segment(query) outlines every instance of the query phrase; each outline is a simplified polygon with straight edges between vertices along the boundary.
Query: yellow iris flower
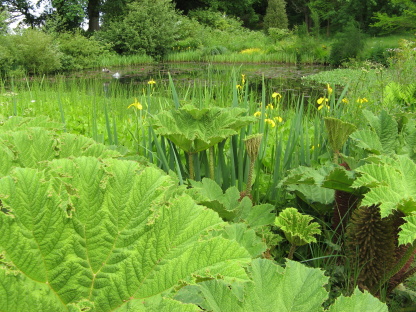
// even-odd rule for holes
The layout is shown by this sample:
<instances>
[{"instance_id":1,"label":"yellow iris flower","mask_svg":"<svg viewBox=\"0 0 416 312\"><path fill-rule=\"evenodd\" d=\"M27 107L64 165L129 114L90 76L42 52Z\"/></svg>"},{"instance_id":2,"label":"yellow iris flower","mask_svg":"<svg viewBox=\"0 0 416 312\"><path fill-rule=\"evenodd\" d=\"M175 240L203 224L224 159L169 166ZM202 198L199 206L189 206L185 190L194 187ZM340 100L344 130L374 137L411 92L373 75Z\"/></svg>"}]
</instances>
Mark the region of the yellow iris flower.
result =
<instances>
[{"instance_id":1,"label":"yellow iris flower","mask_svg":"<svg viewBox=\"0 0 416 312\"><path fill-rule=\"evenodd\" d=\"M271 119L265 119L264 121L268 124L273 128L275 127L275 122Z\"/></svg>"},{"instance_id":2,"label":"yellow iris flower","mask_svg":"<svg viewBox=\"0 0 416 312\"><path fill-rule=\"evenodd\" d=\"M274 98L278 100L279 101L282 97L282 95L280 93L276 92L275 91L272 95L272 98Z\"/></svg>"},{"instance_id":3,"label":"yellow iris flower","mask_svg":"<svg viewBox=\"0 0 416 312\"><path fill-rule=\"evenodd\" d=\"M331 95L333 91L333 90L328 83L327 86L328 95Z\"/></svg>"},{"instance_id":4,"label":"yellow iris flower","mask_svg":"<svg viewBox=\"0 0 416 312\"><path fill-rule=\"evenodd\" d=\"M357 103L361 103L360 104L368 102L368 99L366 98L358 98L357 101Z\"/></svg>"},{"instance_id":5,"label":"yellow iris flower","mask_svg":"<svg viewBox=\"0 0 416 312\"><path fill-rule=\"evenodd\" d=\"M136 107L136 109L141 110L142 110L143 107L142 106L138 101L136 97L134 103L130 104L128 107L128 108L132 107Z\"/></svg>"},{"instance_id":6,"label":"yellow iris flower","mask_svg":"<svg viewBox=\"0 0 416 312\"><path fill-rule=\"evenodd\" d=\"M318 110L320 110L325 107L326 107L329 111L330 107L328 104L328 100L329 102L328 98L327 98L322 97L317 100L318 105L319 104L320 104L318 108Z\"/></svg>"}]
</instances>

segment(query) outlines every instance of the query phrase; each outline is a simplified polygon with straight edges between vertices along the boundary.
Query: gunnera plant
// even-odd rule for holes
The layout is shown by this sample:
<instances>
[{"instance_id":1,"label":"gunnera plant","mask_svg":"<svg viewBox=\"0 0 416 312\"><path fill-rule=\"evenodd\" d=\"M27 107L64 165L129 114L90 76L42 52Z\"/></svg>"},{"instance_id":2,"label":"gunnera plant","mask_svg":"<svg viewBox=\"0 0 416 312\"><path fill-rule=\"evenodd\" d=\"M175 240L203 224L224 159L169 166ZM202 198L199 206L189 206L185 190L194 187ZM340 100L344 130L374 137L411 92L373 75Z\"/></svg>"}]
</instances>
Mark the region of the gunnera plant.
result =
<instances>
[{"instance_id":1,"label":"gunnera plant","mask_svg":"<svg viewBox=\"0 0 416 312\"><path fill-rule=\"evenodd\" d=\"M358 286L362 289L371 290L393 266L395 259L395 234L392 222L392 218L381 218L379 206L373 205L371 206L362 206L354 211L351 217L349 226L347 230L347 252L353 267L354 277Z\"/></svg>"},{"instance_id":2,"label":"gunnera plant","mask_svg":"<svg viewBox=\"0 0 416 312\"><path fill-rule=\"evenodd\" d=\"M359 288L370 291L373 295L380 297L384 296L390 292L401 283L416 272L416 268L410 266L414 259L414 251L410 250L410 245L399 245L399 229L405 222L403 218L405 214L399 211L396 211L388 217L382 218L380 212L380 208L377 204L370 206L362 206L354 211L347 230L347 253L353 266L354 277ZM410 251L412 254L410 257L405 255Z\"/></svg>"}]
</instances>

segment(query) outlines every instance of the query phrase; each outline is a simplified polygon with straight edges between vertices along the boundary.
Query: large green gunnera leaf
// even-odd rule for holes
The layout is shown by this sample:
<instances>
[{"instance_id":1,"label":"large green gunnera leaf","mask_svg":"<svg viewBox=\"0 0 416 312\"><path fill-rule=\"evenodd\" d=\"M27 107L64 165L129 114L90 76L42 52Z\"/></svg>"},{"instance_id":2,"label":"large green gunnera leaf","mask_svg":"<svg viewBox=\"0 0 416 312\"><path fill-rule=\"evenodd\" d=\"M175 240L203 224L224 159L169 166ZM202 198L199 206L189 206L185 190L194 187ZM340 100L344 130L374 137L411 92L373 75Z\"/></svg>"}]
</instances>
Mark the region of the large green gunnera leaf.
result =
<instances>
[{"instance_id":1,"label":"large green gunnera leaf","mask_svg":"<svg viewBox=\"0 0 416 312\"><path fill-rule=\"evenodd\" d=\"M316 242L316 238L314 235L320 234L321 232L319 224L313 221L312 223L313 217L299 213L296 208L289 207L284 209L275 219L275 225L281 229L284 232L287 239L291 244L297 246L301 246L312 242Z\"/></svg>"},{"instance_id":2,"label":"large green gunnera leaf","mask_svg":"<svg viewBox=\"0 0 416 312\"><path fill-rule=\"evenodd\" d=\"M121 153L108 149L105 145L97 143L92 139L82 136L66 133L61 134L39 127L33 127L17 131L8 131L0 132L0 156L2 161L0 165L0 177L5 175L14 167L38 168L42 162L60 158L84 156L91 156L103 158L120 157Z\"/></svg>"},{"instance_id":3,"label":"large green gunnera leaf","mask_svg":"<svg viewBox=\"0 0 416 312\"><path fill-rule=\"evenodd\" d=\"M357 146L364 149L373 154L393 154L398 146L398 125L396 120L390 115L386 111L382 111L379 116L375 116L372 112L365 110L362 112L367 119L372 130L358 130L349 136L355 141Z\"/></svg>"},{"instance_id":4,"label":"large green gunnera leaf","mask_svg":"<svg viewBox=\"0 0 416 312\"><path fill-rule=\"evenodd\" d=\"M238 134L238 130L256 120L253 116L243 116L246 110L241 108L226 108L214 107L199 109L191 105L186 105L178 109L162 112L155 116L153 126L160 135L165 136L186 152L197 152L205 150L214 145L233 135Z\"/></svg>"},{"instance_id":5,"label":"large green gunnera leaf","mask_svg":"<svg viewBox=\"0 0 416 312\"><path fill-rule=\"evenodd\" d=\"M363 165L355 170L361 174L354 182L352 186L357 188L360 187L366 187L370 189L364 196L361 205L365 206L380 205L380 209L381 217L385 217L391 214L393 210L397 209L403 212L407 215L416 211L416 165L411 159L406 156L396 156L395 158L385 157L373 158L371 163Z\"/></svg>"},{"instance_id":6,"label":"large green gunnera leaf","mask_svg":"<svg viewBox=\"0 0 416 312\"><path fill-rule=\"evenodd\" d=\"M362 174L354 182L353 187L366 187L370 190L364 196L361 205L366 206L379 205L381 217L386 217L393 213L394 210L400 210L408 217L402 218L407 222L400 227L399 240L399 244L413 243L416 238L415 230L416 228L416 218L414 217L416 212L416 165L411 159L406 156L397 156L395 158L385 157L372 158L373 162L362 166L356 170Z\"/></svg>"},{"instance_id":7,"label":"large green gunnera leaf","mask_svg":"<svg viewBox=\"0 0 416 312\"><path fill-rule=\"evenodd\" d=\"M328 295L324 285L328 283L328 278L321 269L309 268L297 262L288 260L285 269L268 260L262 259L254 259L248 270L251 280L241 289L232 284L228 284L221 280L211 280L200 283L196 286L187 286L178 293L177 298L187 302L196 302L207 311L222 312L252 312L256 311L279 312L301 312L310 311L316 312L323 311L322 303L327 299ZM368 293L362 293L357 290L352 297L340 297L330 311L355 311L378 312L387 312L387 306ZM340 310L341 303L345 303L346 309ZM349 307L366 308L362 310L358 309L349 309Z\"/></svg>"},{"instance_id":8,"label":"large green gunnera leaf","mask_svg":"<svg viewBox=\"0 0 416 312\"><path fill-rule=\"evenodd\" d=\"M24 311L81 311L89 307L90 311L144 311L158 298L180 284L193 283L198 279L220 277L230 283L249 280L243 266L250 261L249 253L236 241L219 236L213 237L209 232L222 228L225 224L214 211L197 205L189 196L178 190L177 181L155 168L142 166L135 162L112 159L100 160L91 156L69 159L56 159L45 163L43 171L27 168L16 168L7 176L0 179L0 199L3 205L0 216L0 310L13 312ZM181 311L181 305L161 298L158 302L159 311Z\"/></svg>"}]
</instances>

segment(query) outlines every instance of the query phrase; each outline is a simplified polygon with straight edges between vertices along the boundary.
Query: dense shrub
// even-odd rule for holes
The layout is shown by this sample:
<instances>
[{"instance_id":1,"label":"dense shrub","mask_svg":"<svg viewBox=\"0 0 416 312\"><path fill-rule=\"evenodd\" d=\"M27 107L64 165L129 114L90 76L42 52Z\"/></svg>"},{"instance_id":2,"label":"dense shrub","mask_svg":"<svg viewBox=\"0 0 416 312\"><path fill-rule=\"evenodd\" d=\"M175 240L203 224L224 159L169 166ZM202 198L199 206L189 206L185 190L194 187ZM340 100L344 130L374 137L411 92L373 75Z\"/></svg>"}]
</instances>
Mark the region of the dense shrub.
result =
<instances>
[{"instance_id":1,"label":"dense shrub","mask_svg":"<svg viewBox=\"0 0 416 312\"><path fill-rule=\"evenodd\" d=\"M275 42L282 40L292 35L292 33L287 29L283 29L274 27L270 27L269 29L268 27L268 34L272 41Z\"/></svg>"},{"instance_id":2,"label":"dense shrub","mask_svg":"<svg viewBox=\"0 0 416 312\"><path fill-rule=\"evenodd\" d=\"M62 57L62 69L69 70L75 70L94 67L99 65L98 61L100 56L108 52L107 46L93 38L87 38L79 33L62 33L57 38L59 49L63 54Z\"/></svg>"},{"instance_id":3,"label":"dense shrub","mask_svg":"<svg viewBox=\"0 0 416 312\"><path fill-rule=\"evenodd\" d=\"M177 38L179 16L170 0L142 0L129 4L128 13L119 19L110 21L104 26L100 36L110 44L117 53L124 54L130 54L145 53L152 56L162 56L172 49Z\"/></svg>"},{"instance_id":4,"label":"dense shrub","mask_svg":"<svg viewBox=\"0 0 416 312\"><path fill-rule=\"evenodd\" d=\"M349 22L343 30L343 31L337 34L335 38L335 41L332 46L330 55L329 59L331 64L336 66L340 65L348 60L356 58L358 54L362 49L364 45L364 41L363 34L354 22Z\"/></svg>"},{"instance_id":5,"label":"dense shrub","mask_svg":"<svg viewBox=\"0 0 416 312\"><path fill-rule=\"evenodd\" d=\"M188 16L196 20L203 25L208 26L214 29L225 31L237 30L242 27L242 22L238 19L228 16L220 12L210 10L206 10L198 9L199 10L190 11Z\"/></svg>"},{"instance_id":6,"label":"dense shrub","mask_svg":"<svg viewBox=\"0 0 416 312\"><path fill-rule=\"evenodd\" d=\"M41 31L32 29L26 29L20 34L9 36L6 41L8 42L7 49L3 52L6 54L12 55L13 59L12 61L14 67L20 67L30 73L43 73L56 71L61 68L61 54L53 41L53 37Z\"/></svg>"},{"instance_id":7,"label":"dense shrub","mask_svg":"<svg viewBox=\"0 0 416 312\"><path fill-rule=\"evenodd\" d=\"M204 26L194 19L191 19L183 15L176 24L178 29L177 36L177 40L175 44L175 49L179 50L192 49L196 49L203 45L202 38L204 38L208 31Z\"/></svg>"}]
</instances>

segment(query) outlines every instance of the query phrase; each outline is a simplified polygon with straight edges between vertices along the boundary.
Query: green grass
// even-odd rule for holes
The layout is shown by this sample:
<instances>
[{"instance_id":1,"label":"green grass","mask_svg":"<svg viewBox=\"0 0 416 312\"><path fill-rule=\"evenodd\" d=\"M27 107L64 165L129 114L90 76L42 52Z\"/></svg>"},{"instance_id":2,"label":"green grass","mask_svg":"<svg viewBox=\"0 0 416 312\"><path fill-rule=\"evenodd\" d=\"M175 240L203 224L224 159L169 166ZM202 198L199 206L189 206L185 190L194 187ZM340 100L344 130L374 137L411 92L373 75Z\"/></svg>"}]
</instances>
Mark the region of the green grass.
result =
<instances>
[{"instance_id":1,"label":"green grass","mask_svg":"<svg viewBox=\"0 0 416 312\"><path fill-rule=\"evenodd\" d=\"M98 62L100 67L111 67L124 66L133 65L146 64L153 63L155 62L153 58L149 56L145 55L137 54L139 55L122 55L113 54L109 55L103 55L103 56L99 58Z\"/></svg>"}]
</instances>

